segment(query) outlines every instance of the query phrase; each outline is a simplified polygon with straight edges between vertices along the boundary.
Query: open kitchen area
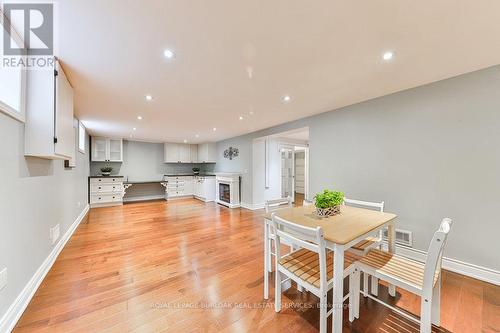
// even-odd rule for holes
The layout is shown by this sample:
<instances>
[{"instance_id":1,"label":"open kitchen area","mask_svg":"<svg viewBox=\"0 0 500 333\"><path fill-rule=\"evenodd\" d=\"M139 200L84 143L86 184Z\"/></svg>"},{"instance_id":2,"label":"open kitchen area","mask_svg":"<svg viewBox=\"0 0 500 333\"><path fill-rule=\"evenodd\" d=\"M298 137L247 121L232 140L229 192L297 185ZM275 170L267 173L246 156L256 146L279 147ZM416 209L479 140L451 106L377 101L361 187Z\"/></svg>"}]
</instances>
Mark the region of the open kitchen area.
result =
<instances>
[{"instance_id":1,"label":"open kitchen area","mask_svg":"<svg viewBox=\"0 0 500 333\"><path fill-rule=\"evenodd\" d=\"M100 137L91 137L90 171L89 182L89 203L92 208L120 205L124 203L154 200L169 200L193 198L206 202L216 202L230 208L240 207L240 173L216 172L216 143L210 142L197 144L181 143L156 143Z\"/></svg>"}]
</instances>

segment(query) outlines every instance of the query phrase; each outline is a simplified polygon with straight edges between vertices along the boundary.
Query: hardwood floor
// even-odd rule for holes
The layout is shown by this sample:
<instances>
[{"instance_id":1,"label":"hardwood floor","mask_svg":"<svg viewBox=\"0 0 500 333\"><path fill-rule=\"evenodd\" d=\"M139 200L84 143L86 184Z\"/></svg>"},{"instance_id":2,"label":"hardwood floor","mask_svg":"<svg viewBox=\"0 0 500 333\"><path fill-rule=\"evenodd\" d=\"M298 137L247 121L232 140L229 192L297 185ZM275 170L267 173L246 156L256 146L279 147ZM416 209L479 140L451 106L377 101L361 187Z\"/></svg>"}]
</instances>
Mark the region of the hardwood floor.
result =
<instances>
[{"instance_id":1,"label":"hardwood floor","mask_svg":"<svg viewBox=\"0 0 500 333\"><path fill-rule=\"evenodd\" d=\"M87 223L81 224L60 255L17 325L15 332L216 332L274 331L313 332L318 330L319 310L315 308L317 298L307 293L300 294L293 288L283 296L283 311L277 315L273 310L273 297L267 302L263 301L263 243L262 212L226 208L190 199L167 202L163 201L130 204L119 207L91 209ZM443 278L442 303L442 328L434 328L433 332L500 332L500 287L495 286L445 271ZM418 332L418 326L372 301L362 298L360 319L351 324L347 319L347 309L344 315L344 332ZM394 304L414 313L419 314L419 298L399 290ZM381 297L387 298L387 290L383 285L380 289Z\"/></svg>"}]
</instances>

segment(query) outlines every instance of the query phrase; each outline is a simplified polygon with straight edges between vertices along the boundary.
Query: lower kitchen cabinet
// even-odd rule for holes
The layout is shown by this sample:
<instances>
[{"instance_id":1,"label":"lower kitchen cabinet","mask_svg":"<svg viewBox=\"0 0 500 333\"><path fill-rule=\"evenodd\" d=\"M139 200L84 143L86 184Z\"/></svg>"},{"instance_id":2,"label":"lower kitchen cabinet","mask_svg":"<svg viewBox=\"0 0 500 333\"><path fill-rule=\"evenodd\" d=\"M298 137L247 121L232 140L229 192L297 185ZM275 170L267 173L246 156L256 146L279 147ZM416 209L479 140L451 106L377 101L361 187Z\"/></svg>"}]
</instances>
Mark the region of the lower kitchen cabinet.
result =
<instances>
[{"instance_id":1,"label":"lower kitchen cabinet","mask_svg":"<svg viewBox=\"0 0 500 333\"><path fill-rule=\"evenodd\" d=\"M123 204L124 187L123 186L123 177L116 177L111 176L107 177L94 177L90 178L90 192L90 207L99 207L121 205Z\"/></svg>"},{"instance_id":2,"label":"lower kitchen cabinet","mask_svg":"<svg viewBox=\"0 0 500 333\"><path fill-rule=\"evenodd\" d=\"M166 176L167 186L167 197L170 198L193 196L194 194L194 176Z\"/></svg>"}]
</instances>

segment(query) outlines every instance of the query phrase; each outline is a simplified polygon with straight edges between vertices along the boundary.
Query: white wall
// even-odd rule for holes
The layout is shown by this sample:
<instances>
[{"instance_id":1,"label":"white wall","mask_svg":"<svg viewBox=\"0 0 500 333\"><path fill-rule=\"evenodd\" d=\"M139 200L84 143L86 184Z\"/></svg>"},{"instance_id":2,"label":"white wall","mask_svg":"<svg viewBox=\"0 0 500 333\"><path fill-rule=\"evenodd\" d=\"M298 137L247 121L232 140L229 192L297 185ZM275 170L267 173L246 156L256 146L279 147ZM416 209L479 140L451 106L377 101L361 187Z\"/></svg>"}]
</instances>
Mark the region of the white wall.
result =
<instances>
[{"instance_id":1,"label":"white wall","mask_svg":"<svg viewBox=\"0 0 500 333\"><path fill-rule=\"evenodd\" d=\"M73 169L64 169L62 160L54 161L28 157L24 157L24 124L0 113L0 132L2 136L0 144L0 269L8 267L8 284L6 288L0 291L0 320L37 270L53 249L49 236L49 229L59 223L61 236L65 233L82 212L87 204L87 184L89 172L88 137L85 155L77 152L76 159L77 167Z\"/></svg>"}]
</instances>

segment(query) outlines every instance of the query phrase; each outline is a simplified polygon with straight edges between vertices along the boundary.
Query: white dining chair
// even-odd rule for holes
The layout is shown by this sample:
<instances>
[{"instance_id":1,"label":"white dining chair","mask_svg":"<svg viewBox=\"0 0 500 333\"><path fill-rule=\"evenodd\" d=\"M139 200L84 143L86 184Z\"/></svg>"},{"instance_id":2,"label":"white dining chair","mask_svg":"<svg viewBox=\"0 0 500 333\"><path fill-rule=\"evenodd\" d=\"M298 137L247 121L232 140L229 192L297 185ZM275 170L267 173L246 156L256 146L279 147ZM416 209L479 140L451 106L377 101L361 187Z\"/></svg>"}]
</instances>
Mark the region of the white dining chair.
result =
<instances>
[{"instance_id":1,"label":"white dining chair","mask_svg":"<svg viewBox=\"0 0 500 333\"><path fill-rule=\"evenodd\" d=\"M320 298L320 333L326 332L327 326L327 317L333 313L333 308L328 311L327 292L333 288L334 274L343 274L344 278L354 272L354 263L360 257L354 254L346 252L344 259L344 272L334 272L333 251L327 251L322 227L311 228L299 225L283 219L272 213L272 221L275 232L276 253L275 260L276 273L275 278L275 312L281 312L281 287L282 275L296 282L315 295ZM281 255L280 246L283 240L301 249L292 252L283 256ZM344 297L344 301L348 298L351 300L349 294ZM350 306L350 319L352 310L355 307ZM359 299L359 290L357 293Z\"/></svg>"},{"instance_id":2,"label":"white dining chair","mask_svg":"<svg viewBox=\"0 0 500 333\"><path fill-rule=\"evenodd\" d=\"M353 246L350 250L355 252L359 255L363 255L367 253L370 249L375 248L380 248L383 239L382 234L382 230L380 230L378 236L373 237L369 237L359 242ZM344 204L346 205L360 207L362 208L375 209L381 212L385 211L384 210L384 201L380 202L373 202L344 198ZM363 295L366 297L369 291L368 288L369 278L368 274L363 274ZM378 279L373 277L371 279L371 293L376 296L378 295Z\"/></svg>"},{"instance_id":3,"label":"white dining chair","mask_svg":"<svg viewBox=\"0 0 500 333\"><path fill-rule=\"evenodd\" d=\"M439 228L434 234L429 247L426 262L422 263L402 256L375 249L371 250L355 264L356 270L362 271L403 289L413 293L421 297L421 311L420 318L414 317L370 295L367 296L388 307L409 319L420 323L420 333L430 333L432 324L440 326L440 300L442 255L452 223L452 219L446 218L442 220ZM359 292L357 296L353 296L354 313L354 317L359 318ZM357 278L357 284L359 285L359 275L352 275Z\"/></svg>"},{"instance_id":4,"label":"white dining chair","mask_svg":"<svg viewBox=\"0 0 500 333\"><path fill-rule=\"evenodd\" d=\"M272 266L272 258L275 254L272 250L273 246L272 245L275 239L274 228L266 224L266 230L268 239L264 253L264 299L268 299L269 291L269 273L273 271ZM290 196L286 198L282 198L265 201L265 209L266 213L274 212L275 211L286 208L292 208L292 200ZM293 250L291 244L283 244L290 246L290 251ZM299 285L298 288L300 292L302 289Z\"/></svg>"}]
</instances>

